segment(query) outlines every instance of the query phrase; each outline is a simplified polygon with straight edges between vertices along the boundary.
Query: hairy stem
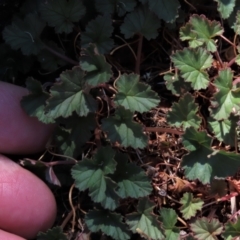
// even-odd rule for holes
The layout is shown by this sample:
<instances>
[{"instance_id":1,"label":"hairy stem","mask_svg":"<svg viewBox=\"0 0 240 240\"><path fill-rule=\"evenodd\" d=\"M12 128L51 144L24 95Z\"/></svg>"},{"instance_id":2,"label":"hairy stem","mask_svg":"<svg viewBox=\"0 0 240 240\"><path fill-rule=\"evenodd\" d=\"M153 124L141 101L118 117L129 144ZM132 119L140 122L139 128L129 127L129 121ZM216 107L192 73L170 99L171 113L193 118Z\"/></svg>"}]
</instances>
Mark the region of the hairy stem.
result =
<instances>
[{"instance_id":1,"label":"hairy stem","mask_svg":"<svg viewBox=\"0 0 240 240\"><path fill-rule=\"evenodd\" d=\"M79 62L75 61L60 53L50 47L46 45L45 44L45 49L47 50L58 57L66 61L67 62L68 62L73 65L79 65Z\"/></svg>"},{"instance_id":2,"label":"hairy stem","mask_svg":"<svg viewBox=\"0 0 240 240\"><path fill-rule=\"evenodd\" d=\"M233 43L225 37L222 35L220 35L220 37L231 45L235 48L235 44Z\"/></svg>"},{"instance_id":3,"label":"hairy stem","mask_svg":"<svg viewBox=\"0 0 240 240\"><path fill-rule=\"evenodd\" d=\"M215 56L219 62L221 66L221 69L223 67L223 63L219 55L218 51L216 51L215 54Z\"/></svg>"},{"instance_id":4,"label":"hairy stem","mask_svg":"<svg viewBox=\"0 0 240 240\"><path fill-rule=\"evenodd\" d=\"M231 67L231 65L235 63L236 59L236 57L235 57L230 61L228 62L227 67Z\"/></svg>"}]
</instances>

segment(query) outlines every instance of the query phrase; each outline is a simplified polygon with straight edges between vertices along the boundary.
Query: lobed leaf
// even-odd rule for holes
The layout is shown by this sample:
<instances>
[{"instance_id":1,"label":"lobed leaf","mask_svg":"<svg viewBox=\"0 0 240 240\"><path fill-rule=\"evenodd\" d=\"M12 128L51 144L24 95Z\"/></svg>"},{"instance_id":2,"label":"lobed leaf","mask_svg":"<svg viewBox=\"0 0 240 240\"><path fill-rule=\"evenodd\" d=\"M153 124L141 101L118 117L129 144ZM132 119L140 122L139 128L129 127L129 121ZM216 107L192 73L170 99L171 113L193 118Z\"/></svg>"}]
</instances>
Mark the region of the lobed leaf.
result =
<instances>
[{"instance_id":1,"label":"lobed leaf","mask_svg":"<svg viewBox=\"0 0 240 240\"><path fill-rule=\"evenodd\" d=\"M229 18L230 14L232 13L235 6L235 4L236 0L227 0L229 1L221 0L213 0L218 3L218 10L220 13L222 18L225 19Z\"/></svg>"},{"instance_id":2,"label":"lobed leaf","mask_svg":"<svg viewBox=\"0 0 240 240\"><path fill-rule=\"evenodd\" d=\"M102 16L98 15L97 18L89 22L86 27L86 31L82 33L82 47L88 47L89 43L95 44L100 54L104 54L107 53L113 48L114 44L113 39L111 39L111 37L113 30L112 21L110 17L110 15L106 15Z\"/></svg>"},{"instance_id":3,"label":"lobed leaf","mask_svg":"<svg viewBox=\"0 0 240 240\"><path fill-rule=\"evenodd\" d=\"M133 115L129 110L125 110L125 109L121 107L116 109L115 116L110 116L109 118L105 119L102 120L102 127L103 131L107 132L107 135L111 142L117 142L124 147L128 147L130 146L134 148L142 148L146 147L147 143L147 136L143 134L142 126L137 123L132 121Z\"/></svg>"},{"instance_id":4,"label":"lobed leaf","mask_svg":"<svg viewBox=\"0 0 240 240\"><path fill-rule=\"evenodd\" d=\"M158 96L155 92L151 90L150 86L147 85L139 82L139 75L135 74L122 74L116 83L116 87L118 91L118 92L115 97L114 101L117 106L122 106L126 109L128 109L133 112L137 111L141 113L148 111L152 108L157 106L160 101L159 97Z\"/></svg>"},{"instance_id":5,"label":"lobed leaf","mask_svg":"<svg viewBox=\"0 0 240 240\"><path fill-rule=\"evenodd\" d=\"M183 196L180 201L180 202L182 205L180 209L181 213L182 213L184 218L186 219L190 219L190 218L195 216L197 212L197 211L201 210L204 203L200 198L193 198L193 194L188 192L186 194L185 192Z\"/></svg>"},{"instance_id":6,"label":"lobed leaf","mask_svg":"<svg viewBox=\"0 0 240 240\"><path fill-rule=\"evenodd\" d=\"M85 13L85 8L81 1L75 0L68 1L64 0L50 0L45 2L43 1L39 8L41 15L42 19L48 22L49 26L54 27L57 34L58 33L70 33L74 27L73 22L78 22Z\"/></svg>"},{"instance_id":7,"label":"lobed leaf","mask_svg":"<svg viewBox=\"0 0 240 240\"><path fill-rule=\"evenodd\" d=\"M238 217L237 221L235 223L228 221L225 225L225 230L222 235L226 238L225 239L229 240L231 239L235 239L235 237L239 237L240 235L240 218Z\"/></svg>"},{"instance_id":8,"label":"lobed leaf","mask_svg":"<svg viewBox=\"0 0 240 240\"><path fill-rule=\"evenodd\" d=\"M198 15L194 14L186 25L180 29L180 39L184 41L184 40L188 40L189 42L189 46L193 48L200 47L198 46L204 45L206 46L208 51L214 52L217 50L216 45L216 44L213 38L222 34L223 34L223 29L218 21L210 21L203 15Z\"/></svg>"},{"instance_id":9,"label":"lobed leaf","mask_svg":"<svg viewBox=\"0 0 240 240\"><path fill-rule=\"evenodd\" d=\"M235 146L235 138L232 136L235 136L235 130L237 126L238 117L234 116L231 114L229 118L218 121L217 121L212 118L210 118L208 122L209 124L210 130L214 133L216 138L220 141L225 143L226 145Z\"/></svg>"},{"instance_id":10,"label":"lobed leaf","mask_svg":"<svg viewBox=\"0 0 240 240\"><path fill-rule=\"evenodd\" d=\"M178 217L175 211L176 210L174 210L170 208L164 208L164 207L159 211L161 216L160 217L166 238L164 239L169 240L174 240L179 239L180 235L180 230L175 225L177 222L177 217Z\"/></svg>"},{"instance_id":11,"label":"lobed leaf","mask_svg":"<svg viewBox=\"0 0 240 240\"><path fill-rule=\"evenodd\" d=\"M208 87L209 82L209 78L207 72L204 70L210 67L211 67L213 61L212 56L211 54L206 51L202 48L193 49L185 48L184 50L178 51L174 54L171 56L172 60L176 67L180 70L181 74L181 75L187 82L191 82L191 86L192 86L194 90L204 89Z\"/></svg>"},{"instance_id":12,"label":"lobed leaf","mask_svg":"<svg viewBox=\"0 0 240 240\"><path fill-rule=\"evenodd\" d=\"M40 35L42 31L45 26L45 23L40 19L39 19L37 14L30 13L22 20L19 18L15 17L12 22L12 25L10 26L5 27L3 31L3 39L4 39L6 43L10 45L12 49L16 50L21 49L22 53L25 55L29 55L34 54L36 55L43 49L44 45L42 41L40 39Z\"/></svg>"},{"instance_id":13,"label":"lobed leaf","mask_svg":"<svg viewBox=\"0 0 240 240\"><path fill-rule=\"evenodd\" d=\"M198 105L194 102L194 98L190 93L186 93L182 98L181 97L178 103L174 103L172 107L172 111L167 113L167 122L171 125L178 127L182 126L184 130L189 127L193 126L196 130L197 129L199 128L201 121L201 119L198 115L197 117Z\"/></svg>"},{"instance_id":14,"label":"lobed leaf","mask_svg":"<svg viewBox=\"0 0 240 240\"><path fill-rule=\"evenodd\" d=\"M234 30L237 35L240 35L240 11L237 11L236 18L235 23L234 21L233 28ZM239 54L237 57L239 58ZM238 61L240 60L238 59L237 59Z\"/></svg>"},{"instance_id":15,"label":"lobed leaf","mask_svg":"<svg viewBox=\"0 0 240 240\"><path fill-rule=\"evenodd\" d=\"M18 79L18 76L19 72L25 74L29 72L32 67L34 62L33 60L34 56L32 55L29 56L23 55L21 51L12 51L11 46L5 43L1 43L0 46L0 51L1 55L0 62L0 75L1 81L8 81L8 80L12 81L12 79Z\"/></svg>"},{"instance_id":16,"label":"lobed leaf","mask_svg":"<svg viewBox=\"0 0 240 240\"><path fill-rule=\"evenodd\" d=\"M121 26L121 31L125 36L125 38L130 38L134 35L136 34L140 34L144 36L147 40L154 39L156 38L158 34L157 30L160 26L160 22L159 19L145 6L143 6L136 9L125 17L124 22Z\"/></svg>"},{"instance_id":17,"label":"lobed leaf","mask_svg":"<svg viewBox=\"0 0 240 240\"><path fill-rule=\"evenodd\" d=\"M140 0L143 4L148 2L149 8L152 11L161 19L162 19L166 22L170 22L173 23L174 21L178 16L178 9L180 8L180 4L178 0Z\"/></svg>"},{"instance_id":18,"label":"lobed leaf","mask_svg":"<svg viewBox=\"0 0 240 240\"><path fill-rule=\"evenodd\" d=\"M26 86L29 91L30 91L29 95L23 97L21 101L21 105L22 107L29 116L36 117L42 122L47 124L49 123L53 123L54 119L47 115L45 111L46 103L50 96L46 91L44 91L40 82L30 77L26 80Z\"/></svg>"},{"instance_id":19,"label":"lobed leaf","mask_svg":"<svg viewBox=\"0 0 240 240\"><path fill-rule=\"evenodd\" d=\"M131 231L134 233L139 232L139 233L143 233L145 235L149 238L158 240L165 239L165 237L161 228L160 229L160 224L157 220L155 215L153 213L154 203L150 202L148 198L144 198L140 199L137 208L137 212L135 213L128 214L126 218L126 221L129 226Z\"/></svg>"},{"instance_id":20,"label":"lobed leaf","mask_svg":"<svg viewBox=\"0 0 240 240\"><path fill-rule=\"evenodd\" d=\"M147 177L145 173L141 168L136 165L132 163L128 163L127 155L122 153L117 153L115 157L115 159L117 163L116 171L114 173L111 177L111 179L117 183L118 187L117 191L118 195L122 198L126 198L130 197L134 198L138 198L150 195L152 188L149 178Z\"/></svg>"},{"instance_id":21,"label":"lobed leaf","mask_svg":"<svg viewBox=\"0 0 240 240\"><path fill-rule=\"evenodd\" d=\"M236 57L235 63L236 62L239 67L240 65L240 55L239 53Z\"/></svg>"},{"instance_id":22,"label":"lobed leaf","mask_svg":"<svg viewBox=\"0 0 240 240\"><path fill-rule=\"evenodd\" d=\"M115 151L110 147L101 147L93 157L92 159L85 158L77 164L72 168L72 176L75 180L76 187L81 191L89 189L89 194L93 201L96 202L101 203L103 207L107 209L114 210L118 205L119 198L115 190L117 186L107 175L109 174L113 174L116 169L117 162L114 159Z\"/></svg>"},{"instance_id":23,"label":"lobed leaf","mask_svg":"<svg viewBox=\"0 0 240 240\"><path fill-rule=\"evenodd\" d=\"M218 237L215 236L221 234L223 227L221 223L216 219L213 219L209 220L208 218L204 217L203 217L193 222L195 223L190 224L192 230L194 234L194 237L200 240L214 240Z\"/></svg>"},{"instance_id":24,"label":"lobed leaf","mask_svg":"<svg viewBox=\"0 0 240 240\"><path fill-rule=\"evenodd\" d=\"M198 33L195 31L193 31L193 27L192 24L188 23L185 26L181 27L179 32L180 36L180 39L183 41L189 41L189 47L194 48L196 48L203 45L204 43L204 41L200 39L199 40Z\"/></svg>"},{"instance_id":25,"label":"lobed leaf","mask_svg":"<svg viewBox=\"0 0 240 240\"><path fill-rule=\"evenodd\" d=\"M214 99L212 102L213 107L209 110L211 110L211 115L212 115L214 119L218 120L227 119L232 111L233 107L234 108L239 111L240 107L239 105L240 99L240 88L235 88L232 83L233 79L233 74L229 68L219 71L219 76L215 79L214 84L217 88L218 92L214 94Z\"/></svg>"},{"instance_id":26,"label":"lobed leaf","mask_svg":"<svg viewBox=\"0 0 240 240\"><path fill-rule=\"evenodd\" d=\"M179 76L180 75L176 73L174 74L170 73L165 75L164 74L165 85L166 83L166 88L172 92L172 94L176 95L177 96L184 95L182 94L189 92L191 88L191 86L189 82L185 82L183 78Z\"/></svg>"},{"instance_id":27,"label":"lobed leaf","mask_svg":"<svg viewBox=\"0 0 240 240\"><path fill-rule=\"evenodd\" d=\"M230 152L220 151L213 152L211 148L211 144L212 140L205 132L198 132L192 128L187 128L185 133L183 136L183 143L185 147L191 152L184 156L181 164L185 171L185 175L188 179L193 180L199 179L203 184L211 183L210 182L214 177L223 178L234 175L239 166L240 162L239 154L234 153Z\"/></svg>"},{"instance_id":28,"label":"lobed leaf","mask_svg":"<svg viewBox=\"0 0 240 240\"><path fill-rule=\"evenodd\" d=\"M65 156L76 157L81 154L82 150L81 148L76 148L76 144L72 139L71 134L71 130L68 130L63 128L57 127L54 133L54 140L60 153Z\"/></svg>"},{"instance_id":29,"label":"lobed leaf","mask_svg":"<svg viewBox=\"0 0 240 240\"><path fill-rule=\"evenodd\" d=\"M112 213L107 210L91 210L86 214L85 218L85 222L88 228L91 232L97 232L100 230L107 235L112 237L113 239L126 240L130 239L130 234L128 230L126 225L122 222L122 217L121 215L116 213Z\"/></svg>"},{"instance_id":30,"label":"lobed leaf","mask_svg":"<svg viewBox=\"0 0 240 240\"><path fill-rule=\"evenodd\" d=\"M127 13L125 12L129 12L133 11L136 5L136 0L97 0L95 1L96 7L102 14L107 14L105 13L112 14L115 12L120 16L122 16Z\"/></svg>"},{"instance_id":31,"label":"lobed leaf","mask_svg":"<svg viewBox=\"0 0 240 240\"><path fill-rule=\"evenodd\" d=\"M82 150L81 147L89 140L92 135L91 131L95 130L96 125L95 116L94 114L89 114L85 117L80 117L76 114L72 114L74 115L64 120L63 119L59 120L59 125L63 125L64 123L65 128L58 128L54 135L56 144L60 149L62 153L66 156L76 157L80 154Z\"/></svg>"},{"instance_id":32,"label":"lobed leaf","mask_svg":"<svg viewBox=\"0 0 240 240\"><path fill-rule=\"evenodd\" d=\"M67 240L67 238L63 232L61 228L62 227L54 227L54 228L47 230L47 232L46 233L42 232L38 233L37 238L37 240Z\"/></svg>"},{"instance_id":33,"label":"lobed leaf","mask_svg":"<svg viewBox=\"0 0 240 240\"><path fill-rule=\"evenodd\" d=\"M71 116L74 111L80 116L87 116L91 112L95 112L97 108L97 103L91 95L84 91L85 82L84 77L84 73L80 67L75 67L71 70L67 70L60 75L61 82L54 85L51 89L51 93L52 97L49 99L47 108L49 117L56 118L61 116L65 118Z\"/></svg>"},{"instance_id":34,"label":"lobed leaf","mask_svg":"<svg viewBox=\"0 0 240 240\"><path fill-rule=\"evenodd\" d=\"M88 48L83 50L83 55L80 59L80 65L83 70L87 72L85 78L88 84L93 86L97 86L99 84L104 83L109 81L112 75L111 66L111 65L107 63L105 58L104 55L99 54L97 50L93 44L91 44Z\"/></svg>"}]
</instances>

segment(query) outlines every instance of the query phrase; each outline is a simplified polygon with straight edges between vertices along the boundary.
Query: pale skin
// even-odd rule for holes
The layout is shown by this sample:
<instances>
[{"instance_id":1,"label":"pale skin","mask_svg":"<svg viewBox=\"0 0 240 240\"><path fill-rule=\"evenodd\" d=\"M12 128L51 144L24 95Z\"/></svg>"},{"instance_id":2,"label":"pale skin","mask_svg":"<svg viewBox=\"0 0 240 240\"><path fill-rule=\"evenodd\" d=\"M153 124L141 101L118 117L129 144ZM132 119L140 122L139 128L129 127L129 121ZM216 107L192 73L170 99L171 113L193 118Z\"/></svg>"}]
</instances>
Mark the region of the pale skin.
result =
<instances>
[{"instance_id":1,"label":"pale skin","mask_svg":"<svg viewBox=\"0 0 240 240\"><path fill-rule=\"evenodd\" d=\"M9 240L20 240L33 239L39 231L45 231L53 225L56 215L56 203L53 195L47 186L39 179L34 175L3 155L6 154L29 154L43 151L48 140L53 130L54 126L41 123L35 118L29 117L23 110L20 105L21 97L29 93L26 89L2 82L0 82L0 88L1 92L0 99L0 184L0 239Z\"/></svg>"}]
</instances>

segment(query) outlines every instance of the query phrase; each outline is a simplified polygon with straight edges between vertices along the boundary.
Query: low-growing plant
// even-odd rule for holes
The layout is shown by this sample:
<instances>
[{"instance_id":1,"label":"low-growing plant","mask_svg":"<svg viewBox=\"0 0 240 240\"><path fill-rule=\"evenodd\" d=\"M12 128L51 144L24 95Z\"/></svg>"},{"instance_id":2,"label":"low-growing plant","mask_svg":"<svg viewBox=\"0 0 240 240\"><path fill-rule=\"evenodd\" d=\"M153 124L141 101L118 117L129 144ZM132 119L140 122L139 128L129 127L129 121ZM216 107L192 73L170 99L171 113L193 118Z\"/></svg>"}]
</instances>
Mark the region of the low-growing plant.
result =
<instances>
[{"instance_id":1,"label":"low-growing plant","mask_svg":"<svg viewBox=\"0 0 240 240\"><path fill-rule=\"evenodd\" d=\"M2 35L5 42L0 46L3 55L1 65L2 78L20 84L24 76L29 76L25 82L30 94L21 100L22 108L30 115L47 124L54 123L57 127L48 151L54 156L63 157L63 161L49 162L40 161L43 166L47 168L48 180L57 185L70 183L70 203L73 215L71 231L80 235L84 238L89 233L102 233L115 239L125 240L134 238L138 234L147 239L233 239L240 235L240 220L234 211L229 211L225 204L240 193L239 184L236 174L240 164L239 145L240 79L238 74L240 62L240 48L238 42L240 31L240 4L238 0L225 1L221 0L200 2L171 0L98 0L92 1L63 0L35 1L25 0L13 18L10 25L5 26ZM56 227L48 232L39 234L39 239L67 239L60 228ZM59 174L58 169L62 164L71 166L71 180L67 169ZM73 200L72 195L78 196L82 194L79 200ZM230 193L226 192L227 182L230 186ZM69 180L64 183L62 175ZM80 201L82 206L76 208ZM78 191L73 193L74 186Z\"/></svg>"}]
</instances>

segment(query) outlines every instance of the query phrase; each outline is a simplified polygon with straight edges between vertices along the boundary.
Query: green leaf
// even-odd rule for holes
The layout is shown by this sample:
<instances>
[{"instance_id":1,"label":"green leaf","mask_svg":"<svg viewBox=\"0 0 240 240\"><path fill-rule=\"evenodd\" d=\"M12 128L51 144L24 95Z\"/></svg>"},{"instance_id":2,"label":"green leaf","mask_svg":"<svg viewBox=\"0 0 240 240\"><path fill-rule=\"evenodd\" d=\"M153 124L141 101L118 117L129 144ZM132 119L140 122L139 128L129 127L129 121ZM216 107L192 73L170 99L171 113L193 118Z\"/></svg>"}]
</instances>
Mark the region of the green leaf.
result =
<instances>
[{"instance_id":1,"label":"green leaf","mask_svg":"<svg viewBox=\"0 0 240 240\"><path fill-rule=\"evenodd\" d=\"M164 237L161 227L160 229L160 222L157 221L156 217L153 213L154 203L150 202L148 198L144 198L140 199L137 208L137 212L135 213L128 214L126 218L126 221L130 228L130 229L133 233L140 232L152 239L157 240L165 239L165 235Z\"/></svg>"},{"instance_id":2,"label":"green leaf","mask_svg":"<svg viewBox=\"0 0 240 240\"><path fill-rule=\"evenodd\" d=\"M114 239L122 240L126 240L130 239L130 234L128 230L126 225L122 222L122 217L121 215L116 213L112 213L106 210L91 210L86 214L85 218L85 222L88 228L91 232L97 232L100 230L107 235L112 237Z\"/></svg>"},{"instance_id":3,"label":"green leaf","mask_svg":"<svg viewBox=\"0 0 240 240\"><path fill-rule=\"evenodd\" d=\"M165 240L174 240L179 239L180 235L180 230L175 225L177 222L177 217L178 217L175 211L175 210L168 208L161 208L160 213L161 217L160 217L166 237Z\"/></svg>"},{"instance_id":4,"label":"green leaf","mask_svg":"<svg viewBox=\"0 0 240 240\"><path fill-rule=\"evenodd\" d=\"M236 34L239 35L240 35L240 11L238 10L236 14L236 18L234 24L233 23L233 28Z\"/></svg>"},{"instance_id":5,"label":"green leaf","mask_svg":"<svg viewBox=\"0 0 240 240\"><path fill-rule=\"evenodd\" d=\"M112 14L115 12L120 16L122 16L127 13L125 12L129 12L133 11L136 5L136 0L95 0L96 7L98 10L99 11L104 14L109 13L107 14Z\"/></svg>"},{"instance_id":6,"label":"green leaf","mask_svg":"<svg viewBox=\"0 0 240 240\"><path fill-rule=\"evenodd\" d=\"M233 223L234 222L230 222L230 221L225 224L225 229L224 233L221 234L228 240L231 240L235 238L235 237L239 237L240 235L240 219L238 216L237 222Z\"/></svg>"},{"instance_id":7,"label":"green leaf","mask_svg":"<svg viewBox=\"0 0 240 240\"><path fill-rule=\"evenodd\" d=\"M207 48L208 51L214 52L217 50L216 45L216 44L213 38L222 34L223 34L223 29L218 21L210 21L203 15L198 15L194 14L186 25L180 29L180 39L184 41L184 40L188 40L189 42L189 46L193 48L200 46L204 44Z\"/></svg>"},{"instance_id":8,"label":"green leaf","mask_svg":"<svg viewBox=\"0 0 240 240\"><path fill-rule=\"evenodd\" d=\"M164 79L166 84L166 88L171 91L173 95L179 96L183 95L183 94L188 92L191 88L191 86L189 82L185 82L183 78L178 75L177 73L173 74L174 73L171 73L164 75Z\"/></svg>"},{"instance_id":9,"label":"green leaf","mask_svg":"<svg viewBox=\"0 0 240 240\"><path fill-rule=\"evenodd\" d=\"M73 22L78 22L85 13L85 8L81 1L75 0L65 1L67 0L50 0L46 2L42 2L42 3L40 7L40 12L43 19L47 22L48 22L49 26L54 27L56 33L68 33L72 32L73 26L74 28Z\"/></svg>"},{"instance_id":10,"label":"green leaf","mask_svg":"<svg viewBox=\"0 0 240 240\"><path fill-rule=\"evenodd\" d=\"M101 147L93 157L92 159L85 158L77 164L72 168L72 175L75 180L76 187L81 191L89 189L89 194L93 201L101 203L103 207L109 209L114 210L118 205L119 198L114 190L118 186L106 175L113 174L116 169L117 162L114 159L115 151L110 147Z\"/></svg>"},{"instance_id":11,"label":"green leaf","mask_svg":"<svg viewBox=\"0 0 240 240\"><path fill-rule=\"evenodd\" d=\"M140 34L144 36L147 40L154 39L157 37L158 33L157 29L160 27L160 23L159 19L145 6L143 6L136 9L125 17L124 22L121 26L121 31L125 36L125 38L130 38L136 34Z\"/></svg>"},{"instance_id":12,"label":"green leaf","mask_svg":"<svg viewBox=\"0 0 240 240\"><path fill-rule=\"evenodd\" d=\"M106 15L102 16L99 15L95 20L90 21L86 27L86 31L82 33L82 47L88 47L89 42L90 43L95 44L99 52L99 53L103 54L107 53L113 48L114 44L113 39L112 41L111 37L113 30L112 21L110 17L110 15Z\"/></svg>"},{"instance_id":13,"label":"green leaf","mask_svg":"<svg viewBox=\"0 0 240 240\"><path fill-rule=\"evenodd\" d=\"M107 132L108 137L112 143L117 142L124 147L128 147L130 146L134 148L143 148L147 146L147 136L143 134L143 131L142 126L137 123L132 121L133 115L129 110L125 110L125 109L121 107L116 109L115 116L110 116L109 118L105 119L102 120L102 127L103 131Z\"/></svg>"},{"instance_id":14,"label":"green leaf","mask_svg":"<svg viewBox=\"0 0 240 240\"><path fill-rule=\"evenodd\" d=\"M178 16L178 8L180 8L180 5L178 0L140 0L140 2L144 3L148 2L149 7L151 11L152 11L161 19L162 19L167 22L174 22L174 21Z\"/></svg>"},{"instance_id":15,"label":"green leaf","mask_svg":"<svg viewBox=\"0 0 240 240\"><path fill-rule=\"evenodd\" d=\"M186 194L185 192L183 196L180 201L180 202L182 205L180 209L181 213L182 213L184 218L186 219L190 219L190 218L195 216L197 212L197 211L201 210L204 203L200 198L193 198L193 194L188 192Z\"/></svg>"},{"instance_id":16,"label":"green leaf","mask_svg":"<svg viewBox=\"0 0 240 240\"><path fill-rule=\"evenodd\" d=\"M23 97L21 101L21 105L22 107L29 116L36 117L42 122L47 124L49 123L53 123L54 119L45 114L45 107L47 99L50 97L49 93L43 90L42 86L39 81L36 80L30 77L26 80L26 85L28 90L31 91L29 95Z\"/></svg>"},{"instance_id":17,"label":"green leaf","mask_svg":"<svg viewBox=\"0 0 240 240\"><path fill-rule=\"evenodd\" d=\"M50 229L45 233L42 232L38 233L37 240L67 240L67 238L62 231L61 227L55 227L51 229Z\"/></svg>"},{"instance_id":18,"label":"green leaf","mask_svg":"<svg viewBox=\"0 0 240 240\"><path fill-rule=\"evenodd\" d=\"M61 67L67 63L62 59L45 49L43 49L37 56L38 60L41 64L41 66L44 70L49 71L54 71L58 69L60 65ZM48 42L47 45L52 49L62 55L64 55L64 51L60 48L53 42Z\"/></svg>"},{"instance_id":19,"label":"green leaf","mask_svg":"<svg viewBox=\"0 0 240 240\"><path fill-rule=\"evenodd\" d=\"M233 107L234 108L239 111L240 107L239 105L240 99L240 88L236 89L234 85L232 84L233 78L233 74L229 68L220 71L218 76L214 82L214 85L217 87L218 91L214 96L214 101L212 101L212 105L211 114L215 120L227 119L232 111Z\"/></svg>"},{"instance_id":20,"label":"green leaf","mask_svg":"<svg viewBox=\"0 0 240 240\"><path fill-rule=\"evenodd\" d=\"M64 128L57 127L53 135L54 136L54 140L56 143L57 147L61 154L65 156L76 157L81 153L82 149L78 148L76 148L76 145L74 141L72 140L71 135L71 130L63 129Z\"/></svg>"},{"instance_id":21,"label":"green leaf","mask_svg":"<svg viewBox=\"0 0 240 240\"><path fill-rule=\"evenodd\" d=\"M66 156L77 157L81 152L81 147L89 140L92 135L91 131L95 130L96 125L95 116L94 114L90 114L85 117L80 117L76 114L72 114L74 115L68 118L63 121L60 120L60 124L64 124L65 128L66 129L58 129L54 135L56 144L60 149L62 153Z\"/></svg>"},{"instance_id":22,"label":"green leaf","mask_svg":"<svg viewBox=\"0 0 240 240\"><path fill-rule=\"evenodd\" d=\"M149 178L148 178L143 170L139 167L133 163L128 163L127 155L122 153L117 153L115 157L115 159L117 162L117 166L116 170L112 176L111 175L111 179L117 183L118 187L117 191L118 195L122 198L132 197L133 198L138 198L150 195L152 188Z\"/></svg>"},{"instance_id":23,"label":"green leaf","mask_svg":"<svg viewBox=\"0 0 240 240\"><path fill-rule=\"evenodd\" d=\"M20 11L20 12L22 16L26 15L30 13L37 12L42 1L40 0L33 1L31 0L26 0L21 4Z\"/></svg>"},{"instance_id":24,"label":"green leaf","mask_svg":"<svg viewBox=\"0 0 240 240\"><path fill-rule=\"evenodd\" d=\"M178 127L182 126L184 130L189 127L193 126L196 130L197 129L199 128L201 121L201 119L198 115L197 117L198 105L194 102L194 98L190 93L186 93L182 98L181 97L178 103L174 103L172 107L172 111L167 113L167 121L170 125Z\"/></svg>"},{"instance_id":25,"label":"green leaf","mask_svg":"<svg viewBox=\"0 0 240 240\"><path fill-rule=\"evenodd\" d=\"M201 40L201 38L199 39L197 32L193 31L193 27L192 24L188 23L185 26L181 27L179 32L180 36L180 39L183 41L189 41L189 47L194 48L196 48L203 45L204 43L205 42Z\"/></svg>"},{"instance_id":26,"label":"green leaf","mask_svg":"<svg viewBox=\"0 0 240 240\"><path fill-rule=\"evenodd\" d=\"M240 55L239 53L236 57L235 63L236 62L239 67L240 65Z\"/></svg>"},{"instance_id":27,"label":"green leaf","mask_svg":"<svg viewBox=\"0 0 240 240\"><path fill-rule=\"evenodd\" d=\"M122 106L126 109L128 109L131 111L137 111L141 113L148 111L152 108L157 106L160 101L159 97L155 92L151 90L150 86L139 82L139 75L135 74L123 74L116 83L116 87L118 91L118 92L115 97L114 101L117 106Z\"/></svg>"},{"instance_id":28,"label":"green leaf","mask_svg":"<svg viewBox=\"0 0 240 240\"><path fill-rule=\"evenodd\" d=\"M120 198L117 192L116 191L117 186L115 182L113 182L110 178L106 178L106 187L105 198L100 202L102 206L106 209L115 210L119 205Z\"/></svg>"},{"instance_id":29,"label":"green leaf","mask_svg":"<svg viewBox=\"0 0 240 240\"><path fill-rule=\"evenodd\" d=\"M21 51L12 51L11 47L9 45L5 43L1 43L0 46L0 51L1 55L0 62L0 77L1 81L7 81L12 82L14 78L15 79L19 79L18 75L20 72L25 74L29 72L32 67L34 63L34 56L32 55L29 56L23 55Z\"/></svg>"},{"instance_id":30,"label":"green leaf","mask_svg":"<svg viewBox=\"0 0 240 240\"><path fill-rule=\"evenodd\" d=\"M97 103L91 95L84 91L85 82L84 77L84 73L80 67L75 67L71 70L67 70L60 75L61 82L54 85L51 89L51 93L52 97L48 100L49 105L47 106L48 114L51 118L56 118L61 116L67 118L65 117L71 116L75 110L79 116L87 116L89 112L95 112L97 108Z\"/></svg>"},{"instance_id":31,"label":"green leaf","mask_svg":"<svg viewBox=\"0 0 240 240\"><path fill-rule=\"evenodd\" d=\"M38 18L38 15L31 13L27 15L26 16L23 21L20 19L15 17L12 22L12 25L10 26L5 27L3 31L3 39L4 39L6 43L10 45L12 49L16 50L21 49L22 53L25 55L37 54L41 51L44 46L44 45L40 39L40 35L42 31L45 26L45 23Z\"/></svg>"},{"instance_id":32,"label":"green leaf","mask_svg":"<svg viewBox=\"0 0 240 240\"><path fill-rule=\"evenodd\" d=\"M199 240L214 240L218 238L215 236L221 234L223 227L221 223L216 219L211 219L211 220L205 217L203 217L193 222L195 223L190 224L192 230L194 234L194 237L198 239Z\"/></svg>"},{"instance_id":33,"label":"green leaf","mask_svg":"<svg viewBox=\"0 0 240 240\"><path fill-rule=\"evenodd\" d=\"M217 121L211 118L210 118L208 122L210 127L210 130L214 133L216 138L220 141L222 142L223 141L226 145L235 146L235 138L232 136L235 136L235 130L237 126L237 122L239 118L235 116L231 115L230 115L229 119L225 119L223 120Z\"/></svg>"},{"instance_id":34,"label":"green leaf","mask_svg":"<svg viewBox=\"0 0 240 240\"><path fill-rule=\"evenodd\" d=\"M231 26L232 30L233 28L236 33L237 28L236 30L234 26L237 22L237 25L239 25L239 18L238 13L240 10L240 0L235 0L235 6L232 13L231 14L227 19L229 26ZM238 33L236 34L239 34L239 30L238 28Z\"/></svg>"},{"instance_id":35,"label":"green leaf","mask_svg":"<svg viewBox=\"0 0 240 240\"><path fill-rule=\"evenodd\" d=\"M234 175L239 166L240 162L239 154L229 152L221 151L217 151L213 152L211 148L211 144L212 140L205 132L198 132L192 128L187 128L185 133L183 136L183 143L186 149L192 152L184 156L181 165L185 170L185 174L188 179L193 180L199 179L203 184L211 183L209 181L215 177L222 178Z\"/></svg>"},{"instance_id":36,"label":"green leaf","mask_svg":"<svg viewBox=\"0 0 240 240\"><path fill-rule=\"evenodd\" d=\"M233 10L235 6L235 0L227 0L229 1L223 0L213 0L218 3L218 11L220 12L221 16L223 19L227 19L233 11Z\"/></svg>"},{"instance_id":37,"label":"green leaf","mask_svg":"<svg viewBox=\"0 0 240 240\"><path fill-rule=\"evenodd\" d=\"M80 64L82 69L87 72L85 79L89 85L95 86L102 83L108 82L112 76L111 65L107 63L105 58L104 55L100 55L97 50L93 44L91 44L88 48L83 50L83 54L85 55L80 58Z\"/></svg>"},{"instance_id":38,"label":"green leaf","mask_svg":"<svg viewBox=\"0 0 240 240\"><path fill-rule=\"evenodd\" d=\"M207 72L203 71L211 66L213 61L212 56L211 54L206 51L202 48L193 49L185 48L184 50L178 51L174 54L171 56L172 60L176 67L180 70L181 74L181 75L187 82L191 82L191 86L192 86L194 90L204 89L208 87L209 82L209 78Z\"/></svg>"}]
</instances>

